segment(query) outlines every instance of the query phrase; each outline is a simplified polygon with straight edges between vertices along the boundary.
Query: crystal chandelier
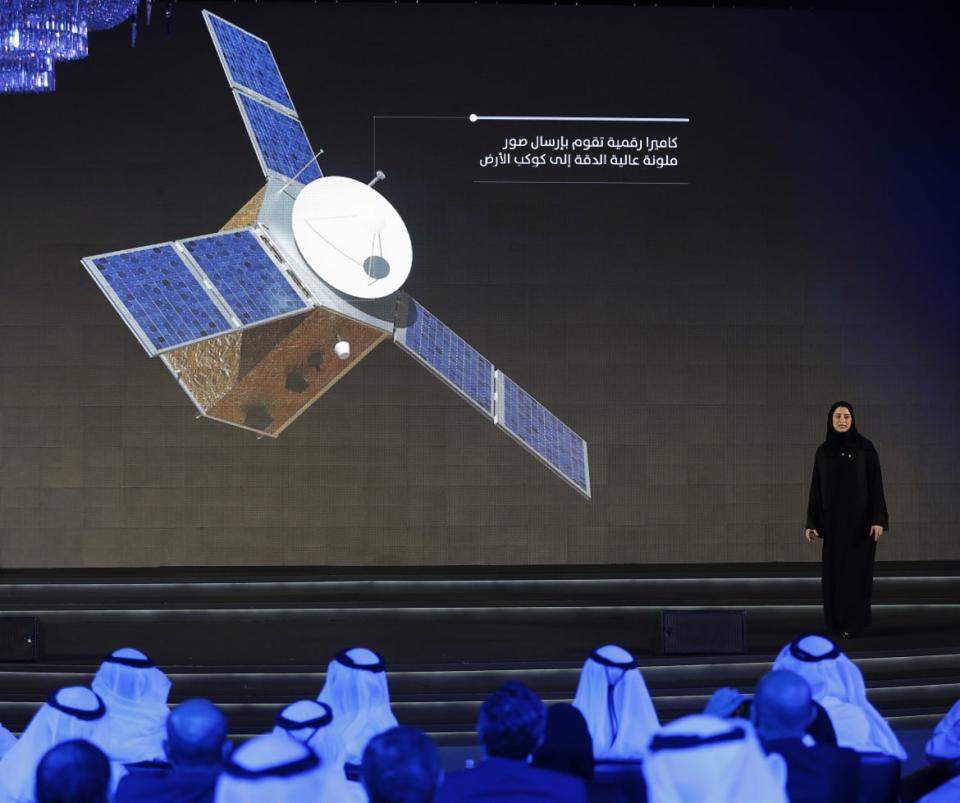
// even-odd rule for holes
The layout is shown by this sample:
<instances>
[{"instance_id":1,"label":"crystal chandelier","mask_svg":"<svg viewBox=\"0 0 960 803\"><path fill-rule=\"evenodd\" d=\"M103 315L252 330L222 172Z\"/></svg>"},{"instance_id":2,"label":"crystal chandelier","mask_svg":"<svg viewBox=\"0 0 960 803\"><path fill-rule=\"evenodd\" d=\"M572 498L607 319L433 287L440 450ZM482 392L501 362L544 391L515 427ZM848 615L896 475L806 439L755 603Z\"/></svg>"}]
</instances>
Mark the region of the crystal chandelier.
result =
<instances>
[{"instance_id":1,"label":"crystal chandelier","mask_svg":"<svg viewBox=\"0 0 960 803\"><path fill-rule=\"evenodd\" d=\"M110 29L135 16L139 2L139 0L89 0L88 23L90 30L98 31Z\"/></svg>"},{"instance_id":2,"label":"crystal chandelier","mask_svg":"<svg viewBox=\"0 0 960 803\"><path fill-rule=\"evenodd\" d=\"M87 54L86 0L13 0L16 17L8 33L6 43L8 52L32 54L49 57L55 60L72 60L84 58Z\"/></svg>"},{"instance_id":3,"label":"crystal chandelier","mask_svg":"<svg viewBox=\"0 0 960 803\"><path fill-rule=\"evenodd\" d=\"M85 59L88 51L88 32L113 28L127 20L132 22L131 32L134 44L136 39L136 19L140 0L0 0L0 93L49 92L55 89L54 66L55 61ZM165 16L169 22L173 0L168 0ZM147 20L149 24L150 0L146 0Z\"/></svg>"},{"instance_id":4,"label":"crystal chandelier","mask_svg":"<svg viewBox=\"0 0 960 803\"><path fill-rule=\"evenodd\" d=\"M53 62L51 58L34 54L25 54L13 55L5 53L0 53L0 93L9 93L44 92L53 91L55 84Z\"/></svg>"}]
</instances>

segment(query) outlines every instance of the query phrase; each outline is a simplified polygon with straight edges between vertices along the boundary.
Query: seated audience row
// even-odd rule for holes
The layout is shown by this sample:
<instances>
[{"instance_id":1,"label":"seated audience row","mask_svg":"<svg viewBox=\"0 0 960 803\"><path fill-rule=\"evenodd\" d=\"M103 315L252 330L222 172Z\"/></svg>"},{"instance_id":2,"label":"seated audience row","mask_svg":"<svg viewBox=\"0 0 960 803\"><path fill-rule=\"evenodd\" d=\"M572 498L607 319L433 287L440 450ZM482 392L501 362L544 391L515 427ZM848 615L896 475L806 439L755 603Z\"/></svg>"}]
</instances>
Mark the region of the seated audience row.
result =
<instances>
[{"instance_id":1,"label":"seated audience row","mask_svg":"<svg viewBox=\"0 0 960 803\"><path fill-rule=\"evenodd\" d=\"M507 683L482 703L476 731L487 756L477 767L443 775L432 740L415 729L399 727L391 710L385 662L373 651L356 647L335 655L317 700L296 701L279 711L273 732L252 738L231 752L224 715L207 700L189 700L169 711L170 680L141 652L126 647L107 656L89 688L67 687L50 696L18 739L0 729L0 803L113 803L285 801L335 801L339 803L470 803L474 801L581 801L677 803L682 801L826 803L857 800L862 754L883 754L894 766L907 755L888 724L868 701L861 672L830 639L805 635L784 648L750 700L735 689L719 689L711 698L703 714L683 717L662 728L635 658L612 644L592 652L582 670L573 705L557 704L547 710L538 696L521 683ZM960 758L960 702L938 727L927 747L930 760L957 763ZM953 779L923 798L924 803L960 799L960 781Z\"/></svg>"}]
</instances>

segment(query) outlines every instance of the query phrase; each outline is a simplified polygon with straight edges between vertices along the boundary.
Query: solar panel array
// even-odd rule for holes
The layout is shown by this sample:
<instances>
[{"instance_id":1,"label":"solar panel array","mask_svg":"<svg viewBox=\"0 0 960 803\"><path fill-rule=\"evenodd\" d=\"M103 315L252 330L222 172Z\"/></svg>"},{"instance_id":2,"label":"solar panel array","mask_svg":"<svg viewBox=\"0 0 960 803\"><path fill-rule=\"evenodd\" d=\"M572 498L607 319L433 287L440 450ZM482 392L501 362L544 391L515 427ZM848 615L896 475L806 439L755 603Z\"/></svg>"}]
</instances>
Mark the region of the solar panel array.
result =
<instances>
[{"instance_id":1,"label":"solar panel array","mask_svg":"<svg viewBox=\"0 0 960 803\"><path fill-rule=\"evenodd\" d=\"M183 241L184 246L243 324L251 324L306 309L306 305L268 255L255 235L248 229Z\"/></svg>"},{"instance_id":2,"label":"solar panel array","mask_svg":"<svg viewBox=\"0 0 960 803\"><path fill-rule=\"evenodd\" d=\"M322 176L311 147L268 44L263 40L211 13L204 11L204 16L241 111L265 174L279 176L306 184Z\"/></svg>"},{"instance_id":3,"label":"solar panel array","mask_svg":"<svg viewBox=\"0 0 960 803\"><path fill-rule=\"evenodd\" d=\"M230 83L271 100L295 113L293 103L287 91L274 58L267 42L245 31L215 15L207 13L208 26L220 52Z\"/></svg>"},{"instance_id":4,"label":"solar panel array","mask_svg":"<svg viewBox=\"0 0 960 803\"><path fill-rule=\"evenodd\" d=\"M410 296L401 293L394 338L395 342L433 372L456 392L489 417L538 458L586 497L591 495L586 442L565 424L502 372L494 370L494 365Z\"/></svg>"},{"instance_id":5,"label":"solar panel array","mask_svg":"<svg viewBox=\"0 0 960 803\"><path fill-rule=\"evenodd\" d=\"M86 258L83 263L151 355L227 332L300 312L308 308L306 304L251 230L243 230ZM183 246L189 258L176 247Z\"/></svg>"},{"instance_id":6,"label":"solar panel array","mask_svg":"<svg viewBox=\"0 0 960 803\"><path fill-rule=\"evenodd\" d=\"M296 177L300 183L306 184L322 176L314 158L314 154L299 120L276 110L237 91L236 96L261 161L263 168L290 179Z\"/></svg>"},{"instance_id":7,"label":"solar panel array","mask_svg":"<svg viewBox=\"0 0 960 803\"><path fill-rule=\"evenodd\" d=\"M95 257L90 260L95 268L91 273L113 302L121 307L139 330L138 337L149 340L148 351L155 353L230 330L232 327L218 306L171 245L165 244Z\"/></svg>"},{"instance_id":8,"label":"solar panel array","mask_svg":"<svg viewBox=\"0 0 960 803\"><path fill-rule=\"evenodd\" d=\"M405 306L401 319L402 325L395 330L395 342L413 356L422 362L458 393L492 419L494 414L493 401L494 368L491 362L484 357L415 300L405 295L401 297Z\"/></svg>"},{"instance_id":9,"label":"solar panel array","mask_svg":"<svg viewBox=\"0 0 960 803\"><path fill-rule=\"evenodd\" d=\"M585 441L502 372L497 371L497 423L535 454L542 461L586 496L590 496L589 473Z\"/></svg>"}]
</instances>

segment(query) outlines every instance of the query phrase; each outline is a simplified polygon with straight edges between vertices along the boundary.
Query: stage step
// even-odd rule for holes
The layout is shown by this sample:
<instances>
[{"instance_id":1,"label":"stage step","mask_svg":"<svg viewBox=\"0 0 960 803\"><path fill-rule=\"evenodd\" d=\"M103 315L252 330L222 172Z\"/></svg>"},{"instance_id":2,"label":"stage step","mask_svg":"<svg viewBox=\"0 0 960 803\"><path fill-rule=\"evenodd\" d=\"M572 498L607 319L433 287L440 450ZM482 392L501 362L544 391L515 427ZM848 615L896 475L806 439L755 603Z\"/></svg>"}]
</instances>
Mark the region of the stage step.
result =
<instances>
[{"instance_id":1,"label":"stage step","mask_svg":"<svg viewBox=\"0 0 960 803\"><path fill-rule=\"evenodd\" d=\"M805 564L759 566L496 568L409 570L146 570L127 572L9 572L0 577L0 616L37 616L43 629L43 660L35 664L0 663L0 722L19 731L49 692L64 685L88 683L102 655L119 646L136 646L154 657L173 679L172 703L194 696L208 697L225 707L234 734L241 739L268 728L278 708L295 699L314 697L322 686L326 661L343 646L369 645L387 658L392 695L399 720L426 729L444 745L472 746L479 703L506 680L523 680L549 702L571 699L584 656L601 643L619 643L636 653L663 722L700 709L714 689L724 684L750 691L783 645L798 633L822 631L817 567ZM874 595L874 628L865 636L842 644L864 673L872 701L897 727L930 728L960 695L960 565L879 565ZM730 656L660 656L658 613L665 608L745 610L750 654Z\"/></svg>"},{"instance_id":2,"label":"stage step","mask_svg":"<svg viewBox=\"0 0 960 803\"><path fill-rule=\"evenodd\" d=\"M501 657L516 661L577 661L598 645L618 642L639 656L653 656L660 652L659 605L514 605L491 601L483 606L290 608L260 607L169 607L118 609L7 607L0 615L31 615L41 620L46 659L58 661L83 661L100 656L120 645L136 645L165 665L262 664L266 659L278 664L321 665L344 646L372 646L393 663L474 663ZM875 627L857 645L865 649L943 647L960 648L960 603L913 604L879 604L874 605ZM822 630L822 611L818 604L786 604L746 605L734 601L710 607L746 611L750 650L775 653L793 635Z\"/></svg>"},{"instance_id":3,"label":"stage step","mask_svg":"<svg viewBox=\"0 0 960 803\"><path fill-rule=\"evenodd\" d=\"M612 605L699 606L730 605L820 604L820 579L815 576L641 578L634 577L566 578L407 578L252 580L228 579L173 582L161 579L129 582L92 579L82 582L25 580L0 582L0 608L11 610L81 608L92 610L220 609L262 607L267 600L270 608L359 609L439 607L460 608L495 605L606 607ZM960 575L923 577L895 575L878 577L873 590L876 602L886 604L929 604L954 602L960 598Z\"/></svg>"}]
</instances>

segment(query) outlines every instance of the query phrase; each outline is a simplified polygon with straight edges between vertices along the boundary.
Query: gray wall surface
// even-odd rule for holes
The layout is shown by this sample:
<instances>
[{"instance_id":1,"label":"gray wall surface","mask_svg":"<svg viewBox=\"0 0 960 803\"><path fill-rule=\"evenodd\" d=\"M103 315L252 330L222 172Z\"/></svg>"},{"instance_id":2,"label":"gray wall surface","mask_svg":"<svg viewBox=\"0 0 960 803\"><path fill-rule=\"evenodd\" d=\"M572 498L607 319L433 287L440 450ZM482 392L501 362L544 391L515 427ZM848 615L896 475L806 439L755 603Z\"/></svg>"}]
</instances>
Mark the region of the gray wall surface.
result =
<instances>
[{"instance_id":1,"label":"gray wall surface","mask_svg":"<svg viewBox=\"0 0 960 803\"><path fill-rule=\"evenodd\" d=\"M92 36L88 60L58 67L58 90L49 97L0 97L2 261L0 265L0 568L184 565L395 565L625 563L818 560L820 550L800 540L812 461L831 401L848 397L881 456L892 525L877 554L887 560L960 559L960 452L955 189L958 177L955 51L938 19L857 12L406 5L210 4L211 9L269 40L326 172L370 179L373 116L488 113L691 116L682 144L684 186L478 185L471 180L482 142L460 122L385 119L377 123L377 165L390 176L381 188L410 226L416 259L407 290L589 441L593 499L585 501L390 343L383 344L275 441L195 417L193 407L159 360L149 360L80 265L81 256L215 231L262 185L261 175L196 5L179 4L169 38L156 19L131 51L126 28Z\"/></svg>"}]
</instances>

